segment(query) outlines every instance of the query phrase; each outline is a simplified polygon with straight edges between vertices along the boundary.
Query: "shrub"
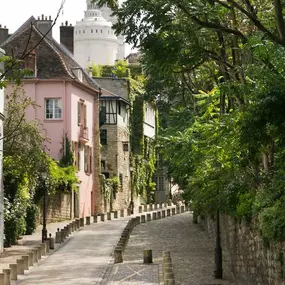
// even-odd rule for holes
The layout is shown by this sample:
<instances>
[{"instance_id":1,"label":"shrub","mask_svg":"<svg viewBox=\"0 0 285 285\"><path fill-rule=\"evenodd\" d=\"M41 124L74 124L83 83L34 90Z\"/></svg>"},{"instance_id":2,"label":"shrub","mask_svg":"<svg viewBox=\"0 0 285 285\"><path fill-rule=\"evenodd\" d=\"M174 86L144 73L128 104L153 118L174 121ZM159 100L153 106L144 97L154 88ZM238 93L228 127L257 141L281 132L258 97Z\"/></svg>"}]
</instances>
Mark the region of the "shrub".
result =
<instances>
[{"instance_id":1,"label":"shrub","mask_svg":"<svg viewBox=\"0 0 285 285\"><path fill-rule=\"evenodd\" d=\"M26 230L25 234L29 235L33 233L35 231L36 227L36 220L38 208L36 208L38 207L34 204L27 206L26 215Z\"/></svg>"}]
</instances>

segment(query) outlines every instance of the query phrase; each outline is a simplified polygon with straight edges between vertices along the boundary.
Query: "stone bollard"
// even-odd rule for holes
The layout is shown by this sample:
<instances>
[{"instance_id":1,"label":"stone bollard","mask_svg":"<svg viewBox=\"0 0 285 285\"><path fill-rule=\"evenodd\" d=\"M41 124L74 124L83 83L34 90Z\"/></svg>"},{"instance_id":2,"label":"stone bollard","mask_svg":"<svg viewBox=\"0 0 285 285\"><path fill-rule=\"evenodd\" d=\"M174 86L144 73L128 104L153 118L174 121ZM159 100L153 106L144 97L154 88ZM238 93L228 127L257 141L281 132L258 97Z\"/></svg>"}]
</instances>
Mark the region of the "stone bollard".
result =
<instances>
[{"instance_id":1,"label":"stone bollard","mask_svg":"<svg viewBox=\"0 0 285 285\"><path fill-rule=\"evenodd\" d=\"M66 225L63 229L63 235L64 239L68 237L68 233Z\"/></svg>"},{"instance_id":2,"label":"stone bollard","mask_svg":"<svg viewBox=\"0 0 285 285\"><path fill-rule=\"evenodd\" d=\"M38 248L34 248L32 249L33 255L33 263L37 263L38 261Z\"/></svg>"},{"instance_id":3,"label":"stone bollard","mask_svg":"<svg viewBox=\"0 0 285 285\"><path fill-rule=\"evenodd\" d=\"M152 219L155 220L157 219L157 214L158 213L154 212L152 214Z\"/></svg>"},{"instance_id":4,"label":"stone bollard","mask_svg":"<svg viewBox=\"0 0 285 285\"><path fill-rule=\"evenodd\" d=\"M49 239L45 240L44 242L46 245L46 253L50 253L49 252L50 247L49 249L50 242Z\"/></svg>"},{"instance_id":5,"label":"stone bollard","mask_svg":"<svg viewBox=\"0 0 285 285\"><path fill-rule=\"evenodd\" d=\"M159 209L162 209L163 207L163 203L161 201L159 204Z\"/></svg>"},{"instance_id":6,"label":"stone bollard","mask_svg":"<svg viewBox=\"0 0 285 285\"><path fill-rule=\"evenodd\" d=\"M86 219L86 225L90 225L91 224L90 221L90 216L87 216Z\"/></svg>"},{"instance_id":7,"label":"stone bollard","mask_svg":"<svg viewBox=\"0 0 285 285\"><path fill-rule=\"evenodd\" d=\"M24 260L22 259L17 259L17 274L24 274Z\"/></svg>"},{"instance_id":8,"label":"stone bollard","mask_svg":"<svg viewBox=\"0 0 285 285\"><path fill-rule=\"evenodd\" d=\"M141 217L140 216L136 216L136 225L139 225L141 222Z\"/></svg>"},{"instance_id":9,"label":"stone bollard","mask_svg":"<svg viewBox=\"0 0 285 285\"><path fill-rule=\"evenodd\" d=\"M144 250L144 254L143 263L148 264L153 263L152 256L152 250Z\"/></svg>"},{"instance_id":10,"label":"stone bollard","mask_svg":"<svg viewBox=\"0 0 285 285\"><path fill-rule=\"evenodd\" d=\"M80 218L80 227L84 227L84 218Z\"/></svg>"},{"instance_id":11,"label":"stone bollard","mask_svg":"<svg viewBox=\"0 0 285 285\"><path fill-rule=\"evenodd\" d=\"M61 229L60 234L61 238L61 242L64 242L65 238L65 233L64 229Z\"/></svg>"},{"instance_id":12,"label":"stone bollard","mask_svg":"<svg viewBox=\"0 0 285 285\"><path fill-rule=\"evenodd\" d=\"M58 227L55 237L55 243L61 243L61 231L60 233L59 229Z\"/></svg>"},{"instance_id":13,"label":"stone bollard","mask_svg":"<svg viewBox=\"0 0 285 285\"><path fill-rule=\"evenodd\" d=\"M76 219L76 227L79 231L80 227L80 219Z\"/></svg>"},{"instance_id":14,"label":"stone bollard","mask_svg":"<svg viewBox=\"0 0 285 285\"><path fill-rule=\"evenodd\" d=\"M5 274L4 273L0 273L0 285L4 285L5 283Z\"/></svg>"},{"instance_id":15,"label":"stone bollard","mask_svg":"<svg viewBox=\"0 0 285 285\"><path fill-rule=\"evenodd\" d=\"M154 204L154 210L157 210L158 209L158 205L156 204Z\"/></svg>"},{"instance_id":16,"label":"stone bollard","mask_svg":"<svg viewBox=\"0 0 285 285\"><path fill-rule=\"evenodd\" d=\"M123 261L122 251L122 247L116 247L114 251L114 261L115 265L117 263L122 263Z\"/></svg>"},{"instance_id":17,"label":"stone bollard","mask_svg":"<svg viewBox=\"0 0 285 285\"><path fill-rule=\"evenodd\" d=\"M9 266L11 271L9 272L11 273L10 276L11 280L17 280L17 264L10 264Z\"/></svg>"},{"instance_id":18,"label":"stone bollard","mask_svg":"<svg viewBox=\"0 0 285 285\"><path fill-rule=\"evenodd\" d=\"M3 269L4 279L4 285L10 285L11 283L11 270L9 269Z\"/></svg>"},{"instance_id":19,"label":"stone bollard","mask_svg":"<svg viewBox=\"0 0 285 285\"><path fill-rule=\"evenodd\" d=\"M24 255L23 257L22 255L23 263L24 270L28 270L29 268L29 256L28 255Z\"/></svg>"},{"instance_id":20,"label":"stone bollard","mask_svg":"<svg viewBox=\"0 0 285 285\"><path fill-rule=\"evenodd\" d=\"M147 213L147 222L150 222L151 220L151 214L149 213Z\"/></svg>"},{"instance_id":21,"label":"stone bollard","mask_svg":"<svg viewBox=\"0 0 285 285\"><path fill-rule=\"evenodd\" d=\"M181 207L181 213L184 213L185 211L185 206L183 204Z\"/></svg>"},{"instance_id":22,"label":"stone bollard","mask_svg":"<svg viewBox=\"0 0 285 285\"><path fill-rule=\"evenodd\" d=\"M167 202L164 202L164 208L167 208L168 204Z\"/></svg>"},{"instance_id":23,"label":"stone bollard","mask_svg":"<svg viewBox=\"0 0 285 285\"><path fill-rule=\"evenodd\" d=\"M42 250L41 245L38 245L37 248L37 259L40 260L42 256Z\"/></svg>"},{"instance_id":24,"label":"stone bollard","mask_svg":"<svg viewBox=\"0 0 285 285\"><path fill-rule=\"evenodd\" d=\"M139 213L142 213L142 206L139 206L138 211L139 209Z\"/></svg>"},{"instance_id":25,"label":"stone bollard","mask_svg":"<svg viewBox=\"0 0 285 285\"><path fill-rule=\"evenodd\" d=\"M69 224L65 227L67 227L67 236L69 236L72 232L71 228L71 224Z\"/></svg>"},{"instance_id":26,"label":"stone bollard","mask_svg":"<svg viewBox=\"0 0 285 285\"><path fill-rule=\"evenodd\" d=\"M149 211L153 211L153 204L149 204Z\"/></svg>"},{"instance_id":27,"label":"stone bollard","mask_svg":"<svg viewBox=\"0 0 285 285\"><path fill-rule=\"evenodd\" d=\"M107 220L110 221L111 221L111 212L107 212Z\"/></svg>"},{"instance_id":28,"label":"stone bollard","mask_svg":"<svg viewBox=\"0 0 285 285\"><path fill-rule=\"evenodd\" d=\"M48 236L50 236L49 239L49 244L48 245L49 249L52 249L52 251L55 247L55 241L51 234Z\"/></svg>"},{"instance_id":29,"label":"stone bollard","mask_svg":"<svg viewBox=\"0 0 285 285\"><path fill-rule=\"evenodd\" d=\"M114 219L118 219L118 211L114 211L113 214L114 212Z\"/></svg>"},{"instance_id":30,"label":"stone bollard","mask_svg":"<svg viewBox=\"0 0 285 285\"><path fill-rule=\"evenodd\" d=\"M157 214L157 219L161 219L161 211L158 211Z\"/></svg>"},{"instance_id":31,"label":"stone bollard","mask_svg":"<svg viewBox=\"0 0 285 285\"><path fill-rule=\"evenodd\" d=\"M31 251L27 253L29 257L29 267L33 266L34 262L34 252Z\"/></svg>"},{"instance_id":32,"label":"stone bollard","mask_svg":"<svg viewBox=\"0 0 285 285\"><path fill-rule=\"evenodd\" d=\"M172 211L172 216L176 214L175 210L177 209L173 208L171 209Z\"/></svg>"},{"instance_id":33,"label":"stone bollard","mask_svg":"<svg viewBox=\"0 0 285 285\"><path fill-rule=\"evenodd\" d=\"M126 210L122 209L120 211L120 217L124 217L124 213L125 211Z\"/></svg>"},{"instance_id":34,"label":"stone bollard","mask_svg":"<svg viewBox=\"0 0 285 285\"><path fill-rule=\"evenodd\" d=\"M170 198L168 201L168 206L172 206L172 202Z\"/></svg>"},{"instance_id":35,"label":"stone bollard","mask_svg":"<svg viewBox=\"0 0 285 285\"><path fill-rule=\"evenodd\" d=\"M41 254L44 256L46 256L47 251L46 246L47 248L47 244L46 243L42 243L41 246Z\"/></svg>"},{"instance_id":36,"label":"stone bollard","mask_svg":"<svg viewBox=\"0 0 285 285\"><path fill-rule=\"evenodd\" d=\"M146 203L144 206L144 212L147 212L148 210L148 205Z\"/></svg>"},{"instance_id":37,"label":"stone bollard","mask_svg":"<svg viewBox=\"0 0 285 285\"><path fill-rule=\"evenodd\" d=\"M93 223L98 223L98 217L96 213L93 217Z\"/></svg>"},{"instance_id":38,"label":"stone bollard","mask_svg":"<svg viewBox=\"0 0 285 285\"><path fill-rule=\"evenodd\" d=\"M167 216L168 218L171 214L171 209L167 209L166 212L167 210Z\"/></svg>"},{"instance_id":39,"label":"stone bollard","mask_svg":"<svg viewBox=\"0 0 285 285\"><path fill-rule=\"evenodd\" d=\"M165 210L162 210L161 212L162 218L165 218L166 217L166 213Z\"/></svg>"},{"instance_id":40,"label":"stone bollard","mask_svg":"<svg viewBox=\"0 0 285 285\"><path fill-rule=\"evenodd\" d=\"M141 215L141 223L146 223L146 216L145 215Z\"/></svg>"},{"instance_id":41,"label":"stone bollard","mask_svg":"<svg viewBox=\"0 0 285 285\"><path fill-rule=\"evenodd\" d=\"M176 213L179 214L181 213L181 208L182 207L178 206L176 208Z\"/></svg>"},{"instance_id":42,"label":"stone bollard","mask_svg":"<svg viewBox=\"0 0 285 285\"><path fill-rule=\"evenodd\" d=\"M100 215L101 217L101 222L104 222L105 220L105 214L104 213Z\"/></svg>"}]
</instances>

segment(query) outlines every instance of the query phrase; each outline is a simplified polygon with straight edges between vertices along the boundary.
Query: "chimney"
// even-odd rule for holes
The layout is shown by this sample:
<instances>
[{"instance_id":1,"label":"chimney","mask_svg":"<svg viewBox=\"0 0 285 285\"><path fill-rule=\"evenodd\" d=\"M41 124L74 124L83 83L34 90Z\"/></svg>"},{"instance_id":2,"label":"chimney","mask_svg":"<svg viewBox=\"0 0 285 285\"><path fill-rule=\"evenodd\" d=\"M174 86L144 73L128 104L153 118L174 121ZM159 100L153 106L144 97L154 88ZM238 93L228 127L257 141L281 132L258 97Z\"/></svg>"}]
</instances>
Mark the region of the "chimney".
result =
<instances>
[{"instance_id":1,"label":"chimney","mask_svg":"<svg viewBox=\"0 0 285 285\"><path fill-rule=\"evenodd\" d=\"M60 27L60 44L64 45L73 55L74 51L74 27L70 24L69 26L68 21L66 21L64 26L63 22L62 25Z\"/></svg>"},{"instance_id":2,"label":"chimney","mask_svg":"<svg viewBox=\"0 0 285 285\"><path fill-rule=\"evenodd\" d=\"M37 29L41 31L41 33L46 34L50 29L50 32L46 35L51 38L52 36L52 29L51 29L53 22L51 18L51 16L49 16L49 19L46 15L45 17L42 13L41 18L39 16L35 23L35 27L36 25Z\"/></svg>"},{"instance_id":3,"label":"chimney","mask_svg":"<svg viewBox=\"0 0 285 285\"><path fill-rule=\"evenodd\" d=\"M33 72L32 77L37 77L37 57L35 51L32 51L25 59L25 68L29 69Z\"/></svg>"},{"instance_id":4,"label":"chimney","mask_svg":"<svg viewBox=\"0 0 285 285\"><path fill-rule=\"evenodd\" d=\"M8 31L8 30L5 25L3 28L1 24L0 26L0 45L7 40L9 36Z\"/></svg>"}]
</instances>

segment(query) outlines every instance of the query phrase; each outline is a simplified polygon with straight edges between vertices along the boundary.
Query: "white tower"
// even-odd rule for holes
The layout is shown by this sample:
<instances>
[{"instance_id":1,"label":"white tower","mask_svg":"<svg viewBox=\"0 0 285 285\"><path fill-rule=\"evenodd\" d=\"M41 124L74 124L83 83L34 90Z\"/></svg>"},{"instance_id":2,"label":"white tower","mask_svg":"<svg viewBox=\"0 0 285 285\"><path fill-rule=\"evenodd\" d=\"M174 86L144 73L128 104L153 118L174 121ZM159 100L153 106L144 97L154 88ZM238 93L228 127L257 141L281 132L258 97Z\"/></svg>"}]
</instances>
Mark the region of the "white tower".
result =
<instances>
[{"instance_id":1,"label":"white tower","mask_svg":"<svg viewBox=\"0 0 285 285\"><path fill-rule=\"evenodd\" d=\"M76 23L74 30L74 56L76 60L84 69L94 64L107 65L113 65L116 59L121 59L125 57L125 49L124 38L121 36L117 37L112 29L112 24L117 20L111 17L112 11L105 5L101 8L87 0L87 10L84 19L81 21Z\"/></svg>"}]
</instances>

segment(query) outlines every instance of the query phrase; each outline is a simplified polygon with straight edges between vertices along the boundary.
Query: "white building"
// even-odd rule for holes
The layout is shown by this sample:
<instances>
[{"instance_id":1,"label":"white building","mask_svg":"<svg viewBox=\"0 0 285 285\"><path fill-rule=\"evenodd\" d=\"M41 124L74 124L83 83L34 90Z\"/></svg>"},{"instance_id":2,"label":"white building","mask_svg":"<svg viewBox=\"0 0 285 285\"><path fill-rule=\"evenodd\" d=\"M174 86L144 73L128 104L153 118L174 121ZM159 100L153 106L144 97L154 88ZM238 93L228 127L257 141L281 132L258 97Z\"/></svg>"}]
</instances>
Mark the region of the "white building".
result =
<instances>
[{"instance_id":1,"label":"white building","mask_svg":"<svg viewBox=\"0 0 285 285\"><path fill-rule=\"evenodd\" d=\"M4 88L0 89L0 253L2 253L4 249L4 198L3 177L3 139L4 109ZM0 61L0 77L3 72L4 70L4 63ZM0 58L5 55L4 54L4 50L0 49Z\"/></svg>"},{"instance_id":2,"label":"white building","mask_svg":"<svg viewBox=\"0 0 285 285\"><path fill-rule=\"evenodd\" d=\"M77 22L74 28L74 56L76 60L84 69L94 64L107 65L114 65L115 60L125 58L125 51L124 36L116 36L112 28L112 24L116 22L115 18L111 17L112 12L110 8L105 5L101 8L87 0L87 11L85 11L85 17L81 21Z\"/></svg>"}]
</instances>

